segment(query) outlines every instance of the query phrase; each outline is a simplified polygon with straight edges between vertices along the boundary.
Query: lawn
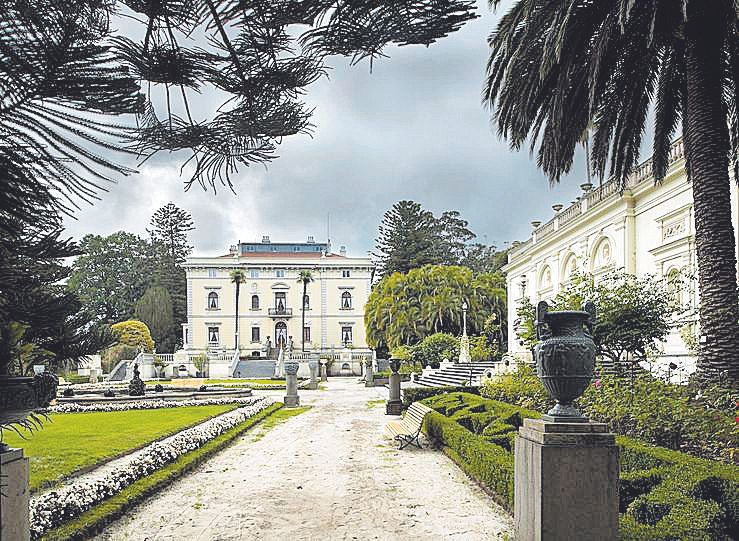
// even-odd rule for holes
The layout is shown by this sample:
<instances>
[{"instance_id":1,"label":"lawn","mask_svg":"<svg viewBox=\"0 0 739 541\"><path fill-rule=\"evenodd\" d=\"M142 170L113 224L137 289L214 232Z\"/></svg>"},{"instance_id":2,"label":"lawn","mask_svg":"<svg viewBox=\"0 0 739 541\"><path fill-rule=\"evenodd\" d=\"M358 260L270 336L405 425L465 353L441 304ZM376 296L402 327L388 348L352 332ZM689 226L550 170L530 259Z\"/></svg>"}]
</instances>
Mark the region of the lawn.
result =
<instances>
[{"instance_id":1,"label":"lawn","mask_svg":"<svg viewBox=\"0 0 739 541\"><path fill-rule=\"evenodd\" d=\"M115 457L218 415L236 408L236 404L219 406L199 406L119 412L103 412L56 414L50 416L52 422L46 422L42 430L26 436L26 441L13 433L4 433L4 441L12 447L22 447L30 460L30 487L32 492L47 486L77 471Z\"/></svg>"}]
</instances>

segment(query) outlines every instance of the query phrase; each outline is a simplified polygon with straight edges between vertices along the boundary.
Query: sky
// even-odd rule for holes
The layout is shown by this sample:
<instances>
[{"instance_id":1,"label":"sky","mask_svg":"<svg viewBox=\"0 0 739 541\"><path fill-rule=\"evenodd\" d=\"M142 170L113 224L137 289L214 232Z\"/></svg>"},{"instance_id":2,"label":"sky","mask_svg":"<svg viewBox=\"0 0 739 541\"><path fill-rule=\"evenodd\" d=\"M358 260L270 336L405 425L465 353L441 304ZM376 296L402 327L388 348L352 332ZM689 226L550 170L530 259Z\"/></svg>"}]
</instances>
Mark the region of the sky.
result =
<instances>
[{"instance_id":1,"label":"sky","mask_svg":"<svg viewBox=\"0 0 739 541\"><path fill-rule=\"evenodd\" d=\"M195 226L190 238L196 256L227 254L229 245L270 236L273 242L303 241L310 235L325 241L329 223L332 246L346 245L349 255L361 257L373 249L382 215L397 201L409 198L438 215L445 210L459 210L480 242L493 243L502 248L514 240L525 240L531 232L530 221L551 219L553 203L569 204L580 192L579 185L586 180L582 152L578 155L572 174L552 188L527 149L514 153L490 125L490 113L480 102L488 50L486 39L510 2L492 14L483 0L478 7L480 18L468 23L459 31L427 48L420 46L387 48L388 58L374 61L371 73L367 62L351 67L347 58L333 58L330 75L309 87L305 100L314 109L312 138L303 134L287 138L279 148L279 158L267 165L243 168L234 176L235 194L226 189L205 191L196 184L187 192L179 169L186 156L160 154L139 167L139 173L120 180L93 205L85 205L65 223L69 235L78 239L89 233L104 235L123 230L144 236L153 211L171 201L192 213ZM200 99L215 101L217 97L206 92Z\"/></svg>"}]
</instances>

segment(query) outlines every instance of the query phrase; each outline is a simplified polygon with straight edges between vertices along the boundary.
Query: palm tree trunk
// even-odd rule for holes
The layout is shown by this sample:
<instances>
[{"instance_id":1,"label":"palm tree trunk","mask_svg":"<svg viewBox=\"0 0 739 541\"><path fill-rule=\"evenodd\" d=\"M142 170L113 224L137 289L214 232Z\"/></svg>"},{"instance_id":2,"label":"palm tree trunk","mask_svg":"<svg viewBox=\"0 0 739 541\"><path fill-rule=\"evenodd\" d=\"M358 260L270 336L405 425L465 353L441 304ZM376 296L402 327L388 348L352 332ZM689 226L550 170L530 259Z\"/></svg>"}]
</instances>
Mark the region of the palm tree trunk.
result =
<instances>
[{"instance_id":1,"label":"palm tree trunk","mask_svg":"<svg viewBox=\"0 0 739 541\"><path fill-rule=\"evenodd\" d=\"M687 33L686 66L687 92L684 125L688 170L693 187L700 306L699 310L702 339L699 348L698 367L705 381L726 375L734 384L739 383L739 333L737 327L739 320L739 300L737 286L735 237L732 224L728 152L730 147L728 130L721 100L721 51L725 33L726 15L717 9L721 2L692 2L693 11L690 15Z\"/></svg>"},{"instance_id":2,"label":"palm tree trunk","mask_svg":"<svg viewBox=\"0 0 739 541\"><path fill-rule=\"evenodd\" d=\"M305 317L306 305L305 301L307 292L307 281L303 279L303 288L301 318L301 334L302 352L305 352Z\"/></svg>"},{"instance_id":3,"label":"palm tree trunk","mask_svg":"<svg viewBox=\"0 0 739 541\"><path fill-rule=\"evenodd\" d=\"M235 319L235 349L239 349L239 304L240 286L240 282L236 281L236 296Z\"/></svg>"}]
</instances>

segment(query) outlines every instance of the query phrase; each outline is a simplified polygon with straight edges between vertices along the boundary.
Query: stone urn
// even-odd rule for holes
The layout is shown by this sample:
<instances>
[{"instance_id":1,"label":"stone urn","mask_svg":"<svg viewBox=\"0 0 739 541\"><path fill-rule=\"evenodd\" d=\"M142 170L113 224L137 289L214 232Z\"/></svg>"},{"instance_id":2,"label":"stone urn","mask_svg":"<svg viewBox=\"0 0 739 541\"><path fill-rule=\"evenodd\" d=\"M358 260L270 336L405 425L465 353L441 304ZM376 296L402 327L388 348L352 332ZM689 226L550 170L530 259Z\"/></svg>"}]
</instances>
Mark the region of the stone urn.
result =
<instances>
[{"instance_id":1,"label":"stone urn","mask_svg":"<svg viewBox=\"0 0 739 541\"><path fill-rule=\"evenodd\" d=\"M284 370L286 375L297 375L300 365L298 361L289 360L284 362Z\"/></svg>"},{"instance_id":2,"label":"stone urn","mask_svg":"<svg viewBox=\"0 0 739 541\"><path fill-rule=\"evenodd\" d=\"M595 362L596 347L592 335L596 315L595 306L590 302L584 303L582 311L564 311L550 312L548 304L544 301L537 304L536 317L536 330L539 341L535 349L537 373L545 388L558 403L543 416L544 420L560 422L588 422L586 418L573 406L573 402L581 396L592 380Z\"/></svg>"},{"instance_id":3,"label":"stone urn","mask_svg":"<svg viewBox=\"0 0 739 541\"><path fill-rule=\"evenodd\" d=\"M392 372L396 374L399 372L402 361L400 359L392 358L389 361L389 365Z\"/></svg>"},{"instance_id":4,"label":"stone urn","mask_svg":"<svg viewBox=\"0 0 739 541\"><path fill-rule=\"evenodd\" d=\"M45 372L31 377L20 377L4 375L0 375L0 426L23 422L36 410L47 407L56 397L58 378L54 373Z\"/></svg>"}]
</instances>

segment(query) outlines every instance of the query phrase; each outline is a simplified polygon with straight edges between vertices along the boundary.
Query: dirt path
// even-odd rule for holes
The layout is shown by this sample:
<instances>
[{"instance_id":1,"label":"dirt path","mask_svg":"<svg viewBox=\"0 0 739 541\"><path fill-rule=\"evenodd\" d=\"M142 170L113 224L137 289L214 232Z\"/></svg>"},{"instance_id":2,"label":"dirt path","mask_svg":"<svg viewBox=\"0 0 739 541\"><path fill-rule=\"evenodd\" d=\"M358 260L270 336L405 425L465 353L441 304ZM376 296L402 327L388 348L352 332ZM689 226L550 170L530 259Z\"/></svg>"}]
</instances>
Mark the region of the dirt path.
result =
<instances>
[{"instance_id":1,"label":"dirt path","mask_svg":"<svg viewBox=\"0 0 739 541\"><path fill-rule=\"evenodd\" d=\"M368 407L369 401L385 398L387 389L366 389L353 379L330 379L327 391L302 391L301 400L312 409L281 424L256 441L254 433L248 434L189 475L135 509L100 536L99 540L274 540L457 539L461 540L500 539L502 534L511 534L511 518L475 485L443 454L428 448L398 450L382 434L387 419L382 403Z\"/></svg>"}]
</instances>

